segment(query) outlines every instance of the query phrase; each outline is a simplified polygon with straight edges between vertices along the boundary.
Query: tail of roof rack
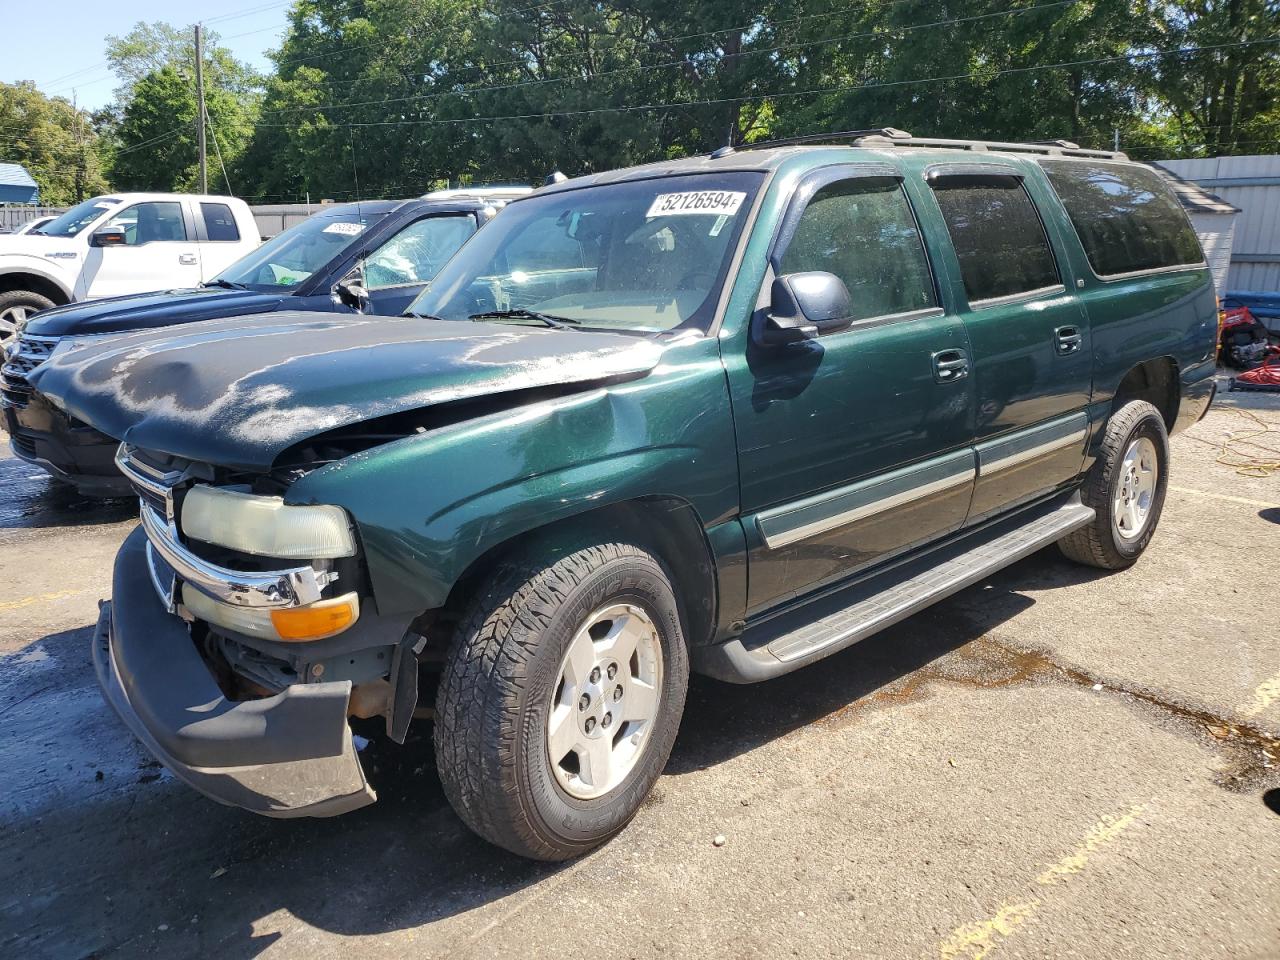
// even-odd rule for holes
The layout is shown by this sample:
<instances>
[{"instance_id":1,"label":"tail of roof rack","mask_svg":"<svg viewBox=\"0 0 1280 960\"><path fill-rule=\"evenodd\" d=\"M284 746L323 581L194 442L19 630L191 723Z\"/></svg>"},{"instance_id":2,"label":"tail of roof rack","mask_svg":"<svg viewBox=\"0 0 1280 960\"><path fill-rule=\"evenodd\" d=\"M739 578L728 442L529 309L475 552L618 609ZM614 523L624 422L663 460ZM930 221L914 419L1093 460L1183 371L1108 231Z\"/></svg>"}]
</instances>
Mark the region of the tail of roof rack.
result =
<instances>
[{"instance_id":1,"label":"tail of roof rack","mask_svg":"<svg viewBox=\"0 0 1280 960\"><path fill-rule=\"evenodd\" d=\"M739 146L738 150L765 149L783 146L829 144L846 144L852 146L885 148L916 147L955 149L979 152L1016 152L1099 159L1128 160L1127 155L1122 152L1086 149L1068 140L1054 140L1027 142L1012 142L916 137L907 132L889 127L814 134L750 143Z\"/></svg>"}]
</instances>

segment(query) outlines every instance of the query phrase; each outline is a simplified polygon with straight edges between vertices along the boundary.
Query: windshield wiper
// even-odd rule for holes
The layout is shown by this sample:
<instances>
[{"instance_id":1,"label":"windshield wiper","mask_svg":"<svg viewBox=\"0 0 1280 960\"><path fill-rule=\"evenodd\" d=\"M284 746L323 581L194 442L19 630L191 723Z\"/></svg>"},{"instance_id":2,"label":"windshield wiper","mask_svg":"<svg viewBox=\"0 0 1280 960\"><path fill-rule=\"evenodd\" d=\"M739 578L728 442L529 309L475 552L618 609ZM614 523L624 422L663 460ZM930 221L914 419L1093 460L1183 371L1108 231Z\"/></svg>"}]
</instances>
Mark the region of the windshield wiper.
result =
<instances>
[{"instance_id":1,"label":"windshield wiper","mask_svg":"<svg viewBox=\"0 0 1280 960\"><path fill-rule=\"evenodd\" d=\"M473 321L490 320L535 320L541 322L549 327L560 329L567 329L582 324L579 320L522 308L492 311L475 314L468 318Z\"/></svg>"},{"instance_id":2,"label":"windshield wiper","mask_svg":"<svg viewBox=\"0 0 1280 960\"><path fill-rule=\"evenodd\" d=\"M219 278L202 283L202 286L207 288L212 287L218 287L226 289L248 290L247 286L243 284Z\"/></svg>"}]
</instances>

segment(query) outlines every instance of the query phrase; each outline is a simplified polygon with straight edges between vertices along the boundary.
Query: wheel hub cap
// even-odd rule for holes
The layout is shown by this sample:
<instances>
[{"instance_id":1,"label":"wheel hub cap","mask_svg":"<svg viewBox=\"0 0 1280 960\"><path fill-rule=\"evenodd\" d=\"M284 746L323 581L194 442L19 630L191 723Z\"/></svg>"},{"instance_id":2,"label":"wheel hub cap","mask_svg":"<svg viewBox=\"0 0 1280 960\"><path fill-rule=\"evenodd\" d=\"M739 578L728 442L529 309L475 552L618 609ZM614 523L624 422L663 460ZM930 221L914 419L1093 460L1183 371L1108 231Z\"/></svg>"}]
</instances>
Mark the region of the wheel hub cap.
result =
<instances>
[{"instance_id":1,"label":"wheel hub cap","mask_svg":"<svg viewBox=\"0 0 1280 960\"><path fill-rule=\"evenodd\" d=\"M6 344L17 332L19 328L29 315L30 308L22 306L14 306L0 312L0 345Z\"/></svg>"},{"instance_id":2,"label":"wheel hub cap","mask_svg":"<svg viewBox=\"0 0 1280 960\"><path fill-rule=\"evenodd\" d=\"M601 796L618 786L634 768L645 749L659 711L663 664L660 639L651 618L640 606L625 603L611 605L593 613L575 635L561 665L547 727L547 751L558 783L572 797L586 800Z\"/></svg>"},{"instance_id":3,"label":"wheel hub cap","mask_svg":"<svg viewBox=\"0 0 1280 960\"><path fill-rule=\"evenodd\" d=\"M1119 478L1113 502L1113 523L1119 537L1125 540L1135 539L1143 533L1146 527L1156 492L1159 466L1155 444L1149 438L1139 437L1130 443L1119 466Z\"/></svg>"}]
</instances>

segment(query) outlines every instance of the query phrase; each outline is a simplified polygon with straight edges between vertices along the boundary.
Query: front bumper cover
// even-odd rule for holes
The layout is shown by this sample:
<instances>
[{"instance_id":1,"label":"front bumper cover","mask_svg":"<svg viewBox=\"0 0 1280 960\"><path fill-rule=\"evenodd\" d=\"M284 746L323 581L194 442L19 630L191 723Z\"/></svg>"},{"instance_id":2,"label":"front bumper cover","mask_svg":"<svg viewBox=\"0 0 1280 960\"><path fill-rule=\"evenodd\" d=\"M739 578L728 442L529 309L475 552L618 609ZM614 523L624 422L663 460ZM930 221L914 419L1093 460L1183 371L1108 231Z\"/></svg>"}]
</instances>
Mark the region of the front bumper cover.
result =
<instances>
[{"instance_id":1,"label":"front bumper cover","mask_svg":"<svg viewBox=\"0 0 1280 960\"><path fill-rule=\"evenodd\" d=\"M130 535L117 555L113 580L113 602L103 604L93 642L93 662L106 698L145 746L180 779L215 801L272 817L334 816L368 805L377 798L363 774L347 720L350 681L293 685L274 697L236 703L225 698L193 644L183 621L165 611L146 574L145 535L140 528Z\"/></svg>"}]
</instances>

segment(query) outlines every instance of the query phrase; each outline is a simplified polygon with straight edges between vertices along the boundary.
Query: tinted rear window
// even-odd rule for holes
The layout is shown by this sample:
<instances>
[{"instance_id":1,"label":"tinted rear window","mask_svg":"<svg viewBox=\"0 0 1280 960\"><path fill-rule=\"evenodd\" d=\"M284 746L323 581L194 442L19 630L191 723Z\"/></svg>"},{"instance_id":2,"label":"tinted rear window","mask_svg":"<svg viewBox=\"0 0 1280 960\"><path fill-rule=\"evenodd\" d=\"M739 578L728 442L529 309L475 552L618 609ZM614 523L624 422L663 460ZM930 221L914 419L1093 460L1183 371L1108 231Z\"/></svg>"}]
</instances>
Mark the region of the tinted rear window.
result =
<instances>
[{"instance_id":1,"label":"tinted rear window","mask_svg":"<svg viewBox=\"0 0 1280 960\"><path fill-rule=\"evenodd\" d=\"M213 241L239 241L240 237L239 231L233 215L229 207L224 204L204 202L200 203L208 240Z\"/></svg>"},{"instance_id":2,"label":"tinted rear window","mask_svg":"<svg viewBox=\"0 0 1280 960\"><path fill-rule=\"evenodd\" d=\"M1056 263L1038 212L1019 178L999 176L944 176L932 183L959 261L963 280L970 303L1021 294L1056 286L1060 283Z\"/></svg>"},{"instance_id":3,"label":"tinted rear window","mask_svg":"<svg viewBox=\"0 0 1280 960\"><path fill-rule=\"evenodd\" d=\"M1204 259L1201 246L1181 205L1158 174L1141 166L1104 162L1043 160L1041 164L1070 217L1095 274L1104 277L1154 269L1200 264Z\"/></svg>"}]
</instances>

